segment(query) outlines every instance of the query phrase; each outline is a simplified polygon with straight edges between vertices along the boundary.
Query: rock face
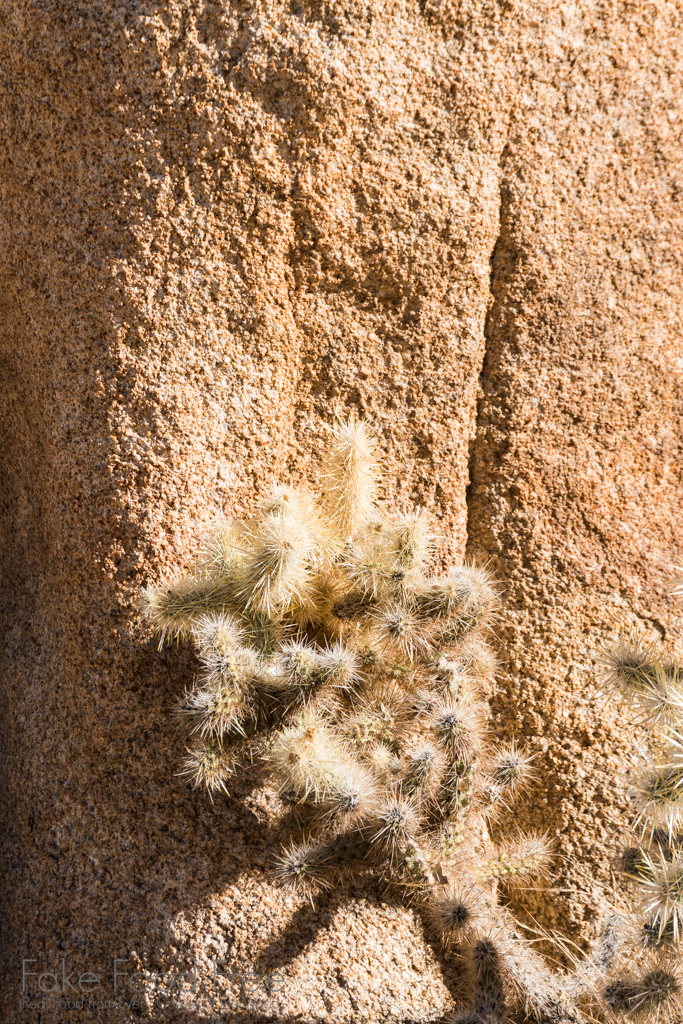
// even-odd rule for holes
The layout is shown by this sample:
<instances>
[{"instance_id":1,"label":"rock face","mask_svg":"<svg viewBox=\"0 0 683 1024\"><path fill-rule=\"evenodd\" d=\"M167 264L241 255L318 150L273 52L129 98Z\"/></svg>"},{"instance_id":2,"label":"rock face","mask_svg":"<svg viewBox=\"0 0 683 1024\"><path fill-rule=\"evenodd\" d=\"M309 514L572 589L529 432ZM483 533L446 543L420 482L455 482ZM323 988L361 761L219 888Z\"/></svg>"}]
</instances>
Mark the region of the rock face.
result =
<instances>
[{"instance_id":1,"label":"rock face","mask_svg":"<svg viewBox=\"0 0 683 1024\"><path fill-rule=\"evenodd\" d=\"M260 976L279 972L272 993L241 996L234 978L224 1020L427 1021L453 1006L455 965L443 960L414 914L359 886L311 905L282 894L267 876L277 838L266 794L243 779L234 797L212 804L176 778L178 748L167 708L195 671L189 647L158 652L136 613L141 585L188 564L199 526L221 507L239 512L279 476L311 476L333 414L357 409L376 423L401 495L425 502L452 538L452 554L488 560L506 587L499 629L503 672L492 701L499 734L522 737L538 755L539 776L520 819L557 837L559 895L525 900L535 917L580 939L590 934L625 800L618 773L632 736L594 691L594 648L626 621L672 633L662 574L681 544L681 10L677 3L556 4L443 0L302 0L296 3L152 0L1 0L0 9L2 460L2 708L5 1021L20 1020L22 969L95 973L78 1020L211 1020L211 961ZM98 1005L125 995L134 969L171 973L136 1005ZM170 987L195 962L197 994ZM50 1003L40 1019L62 1019Z\"/></svg>"}]
</instances>

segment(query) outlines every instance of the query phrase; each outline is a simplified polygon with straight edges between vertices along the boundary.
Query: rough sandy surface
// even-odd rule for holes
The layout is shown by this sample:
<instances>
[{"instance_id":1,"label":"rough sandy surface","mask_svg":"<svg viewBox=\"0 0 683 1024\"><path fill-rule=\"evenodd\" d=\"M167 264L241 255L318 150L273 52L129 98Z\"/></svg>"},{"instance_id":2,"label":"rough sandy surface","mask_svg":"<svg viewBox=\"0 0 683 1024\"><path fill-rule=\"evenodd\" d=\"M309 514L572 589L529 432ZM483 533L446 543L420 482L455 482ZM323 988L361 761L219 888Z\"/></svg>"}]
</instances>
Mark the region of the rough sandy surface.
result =
<instances>
[{"instance_id":1,"label":"rough sandy surface","mask_svg":"<svg viewBox=\"0 0 683 1024\"><path fill-rule=\"evenodd\" d=\"M196 531L219 507L239 511L281 474L311 475L334 413L356 408L374 419L397 483L396 498L423 501L452 535L452 554L489 559L507 588L499 630L503 668L492 702L499 734L524 736L538 755L539 777L520 818L557 836L560 893L527 904L546 925L589 936L624 800L617 774L632 739L617 710L597 702L592 650L625 619L671 633L662 573L681 543L681 11L678 3L472 3L443 0L269 3L83 0L0 0L0 266L2 437L4 892L3 1020L34 1021L19 1005L22 959L99 973L98 999L113 998L112 960L177 973L196 961L205 985L216 956L260 975L277 970L285 980L268 1007L225 1009L225 1021L428 1021L454 1005L455 965L444 960L417 918L362 882L311 907L281 893L267 877L277 837L267 791L212 804L175 778L178 752L167 708L195 671L191 650L158 651L139 625L135 604L141 585L190 562ZM216 1014L202 995L195 1007L159 999L142 1008L84 1008L67 1019L210 1021ZM47 1009L42 1024L65 1018Z\"/></svg>"}]
</instances>

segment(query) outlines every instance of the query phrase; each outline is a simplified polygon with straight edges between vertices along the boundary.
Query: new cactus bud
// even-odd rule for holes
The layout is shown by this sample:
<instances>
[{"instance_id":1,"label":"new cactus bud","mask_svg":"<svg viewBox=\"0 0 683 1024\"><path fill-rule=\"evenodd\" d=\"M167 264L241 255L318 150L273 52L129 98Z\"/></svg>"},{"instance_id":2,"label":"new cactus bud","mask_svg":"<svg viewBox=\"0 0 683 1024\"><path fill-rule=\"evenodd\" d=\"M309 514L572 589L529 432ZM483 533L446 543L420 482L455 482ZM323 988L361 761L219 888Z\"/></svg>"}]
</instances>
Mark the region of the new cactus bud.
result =
<instances>
[{"instance_id":1,"label":"new cactus bud","mask_svg":"<svg viewBox=\"0 0 683 1024\"><path fill-rule=\"evenodd\" d=\"M428 917L441 934L445 944L450 945L453 941L461 942L471 937L473 930L484 926L485 920L486 902L482 892L471 884L460 885L452 883L445 887L439 887L433 892L428 905Z\"/></svg>"},{"instance_id":2,"label":"new cactus bud","mask_svg":"<svg viewBox=\"0 0 683 1024\"><path fill-rule=\"evenodd\" d=\"M300 801L319 803L331 793L344 771L346 757L330 727L312 715L305 715L295 724L283 730L274 736L265 754L265 759L279 782L281 791L293 791Z\"/></svg>"},{"instance_id":3,"label":"new cactus bud","mask_svg":"<svg viewBox=\"0 0 683 1024\"><path fill-rule=\"evenodd\" d=\"M377 642L381 648L399 657L404 657L411 661L419 654L428 650L431 644L431 627L429 619L423 615L415 604L395 601L391 601L384 605L380 606L374 614L375 629Z\"/></svg>"},{"instance_id":4,"label":"new cactus bud","mask_svg":"<svg viewBox=\"0 0 683 1024\"><path fill-rule=\"evenodd\" d=\"M175 583L163 582L160 586L148 586L142 593L144 614L158 635L160 650L167 638L173 639L187 635L195 621L216 607L221 608L230 603L234 596L234 587L230 582L224 584L208 576L192 575Z\"/></svg>"},{"instance_id":5,"label":"new cactus bud","mask_svg":"<svg viewBox=\"0 0 683 1024\"><path fill-rule=\"evenodd\" d=\"M319 676L323 682L347 689L354 687L360 681L360 660L357 654L340 640L320 652L319 657Z\"/></svg>"},{"instance_id":6,"label":"new cactus bud","mask_svg":"<svg viewBox=\"0 0 683 1024\"><path fill-rule=\"evenodd\" d=\"M195 788L205 788L212 799L215 792L219 790L226 791L226 783L228 779L234 772L234 755L229 751L218 741L207 740L196 744L188 749L186 757L182 761L179 775L186 776L191 785Z\"/></svg>"},{"instance_id":7,"label":"new cactus bud","mask_svg":"<svg viewBox=\"0 0 683 1024\"><path fill-rule=\"evenodd\" d=\"M483 706L478 703L451 700L447 698L436 702L429 718L429 725L435 737L453 759L465 765L470 764L480 751L483 743Z\"/></svg>"},{"instance_id":8,"label":"new cactus bud","mask_svg":"<svg viewBox=\"0 0 683 1024\"><path fill-rule=\"evenodd\" d=\"M423 511L416 511L402 516L392 526L390 548L393 556L392 575L389 581L396 590L407 590L422 583L422 576L432 559L436 546L436 537L432 521Z\"/></svg>"},{"instance_id":9,"label":"new cactus bud","mask_svg":"<svg viewBox=\"0 0 683 1024\"><path fill-rule=\"evenodd\" d=\"M324 500L329 510L331 521L335 529L344 540L354 537L358 532L374 515L380 471L376 455L377 445L365 423L351 420L337 426L333 434L333 439L323 468L322 479Z\"/></svg>"},{"instance_id":10,"label":"new cactus bud","mask_svg":"<svg viewBox=\"0 0 683 1024\"><path fill-rule=\"evenodd\" d=\"M361 821L366 819L372 814L377 801L378 787L375 779L367 768L346 760L328 784L327 790L320 803L320 819L329 826L336 828L349 828L352 822L357 826Z\"/></svg>"},{"instance_id":11,"label":"new cactus bud","mask_svg":"<svg viewBox=\"0 0 683 1024\"><path fill-rule=\"evenodd\" d=\"M414 838L419 828L419 817L415 801L400 794L386 798L377 808L369 824L368 836L372 844L385 848L391 861L395 860Z\"/></svg>"},{"instance_id":12,"label":"new cactus bud","mask_svg":"<svg viewBox=\"0 0 683 1024\"><path fill-rule=\"evenodd\" d=\"M300 844L293 843L278 856L275 868L275 877L295 892L309 897L320 889L329 887L329 882L324 875L331 859L329 850L324 844L308 841Z\"/></svg>"},{"instance_id":13,"label":"new cactus bud","mask_svg":"<svg viewBox=\"0 0 683 1024\"><path fill-rule=\"evenodd\" d=\"M546 874L551 854L551 849L546 837L529 834L517 836L499 847L494 857L487 861L478 873L481 879L496 879L509 884L516 884L523 882L526 878Z\"/></svg>"},{"instance_id":14,"label":"new cactus bud","mask_svg":"<svg viewBox=\"0 0 683 1024\"><path fill-rule=\"evenodd\" d=\"M221 517L203 539L200 561L201 568L217 579L221 579L227 582L234 580L236 572L245 554L247 545L245 524L233 519L228 519Z\"/></svg>"},{"instance_id":15,"label":"new cactus bud","mask_svg":"<svg viewBox=\"0 0 683 1024\"><path fill-rule=\"evenodd\" d=\"M292 517L270 513L255 527L250 538L250 546L239 570L239 596L246 610L254 610L275 619L286 612L294 605L304 605L313 592L315 582L312 564L315 557L316 538L306 524Z\"/></svg>"},{"instance_id":16,"label":"new cactus bud","mask_svg":"<svg viewBox=\"0 0 683 1024\"><path fill-rule=\"evenodd\" d=\"M479 620L491 612L497 601L497 596L491 576L486 569L471 564L454 568L446 577L429 579L424 589L422 600L429 613L439 619L449 619L463 617Z\"/></svg>"},{"instance_id":17,"label":"new cactus bud","mask_svg":"<svg viewBox=\"0 0 683 1024\"><path fill-rule=\"evenodd\" d=\"M251 714L252 708L251 702L228 681L209 682L200 689L188 692L176 708L176 715L179 721L190 734L197 734L204 739L214 738L220 740L230 733L245 735L244 724Z\"/></svg>"}]
</instances>

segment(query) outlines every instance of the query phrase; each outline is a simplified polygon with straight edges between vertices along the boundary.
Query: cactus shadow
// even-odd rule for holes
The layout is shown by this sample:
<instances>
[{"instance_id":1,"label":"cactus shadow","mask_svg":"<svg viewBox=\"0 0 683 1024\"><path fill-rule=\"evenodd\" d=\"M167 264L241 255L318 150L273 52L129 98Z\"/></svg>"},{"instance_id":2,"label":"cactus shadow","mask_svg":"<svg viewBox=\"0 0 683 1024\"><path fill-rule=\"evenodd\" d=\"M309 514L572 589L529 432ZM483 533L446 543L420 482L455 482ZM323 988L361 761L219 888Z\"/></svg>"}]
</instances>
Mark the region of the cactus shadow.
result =
<instances>
[{"instance_id":1,"label":"cactus shadow","mask_svg":"<svg viewBox=\"0 0 683 1024\"><path fill-rule=\"evenodd\" d=\"M405 910L406 906L398 894L385 890L378 880L369 877L358 883L346 883L317 897L313 904L306 902L296 910L288 923L268 945L262 949L253 967L257 973L265 975L286 968L318 940L320 934L332 928L336 916L344 911L353 900L363 899L372 906ZM462 979L459 959L445 951L440 938L416 908L416 915L421 923L422 936L438 967L447 990L457 1004L462 997Z\"/></svg>"},{"instance_id":2,"label":"cactus shadow","mask_svg":"<svg viewBox=\"0 0 683 1024\"><path fill-rule=\"evenodd\" d=\"M369 874L346 878L311 903L300 903L266 945L248 949L256 934L248 921L243 925L234 919L241 913L243 882L247 893L254 879L273 878L277 852L298 833L292 815L275 805L256 764L243 766L231 781L230 794L211 800L177 776L183 745L169 723L169 712L185 687L190 686L198 666L191 650L180 647L159 652L154 642L139 646L117 688L98 696L98 711L127 723L120 742L102 759L99 732L84 730L78 733L79 758L88 770L72 777L71 787L87 792L97 830L84 818L78 820L89 862L82 872L81 892L74 898L74 923L65 929L59 924L60 947L74 957L84 949L90 961L110 962L112 953L124 959L137 949L143 970L176 972L208 939L222 938L228 950L223 955L263 976L287 967L335 927L335 920L353 900L361 899L371 906L403 908L404 902ZM422 933L448 991L457 999L459 966L445 955L437 938L425 924ZM57 849L53 858L57 876L70 868L66 857ZM274 1019L245 1013L244 1024ZM201 921L212 921L210 934L202 931ZM189 1012L182 1019L201 1019Z\"/></svg>"}]
</instances>

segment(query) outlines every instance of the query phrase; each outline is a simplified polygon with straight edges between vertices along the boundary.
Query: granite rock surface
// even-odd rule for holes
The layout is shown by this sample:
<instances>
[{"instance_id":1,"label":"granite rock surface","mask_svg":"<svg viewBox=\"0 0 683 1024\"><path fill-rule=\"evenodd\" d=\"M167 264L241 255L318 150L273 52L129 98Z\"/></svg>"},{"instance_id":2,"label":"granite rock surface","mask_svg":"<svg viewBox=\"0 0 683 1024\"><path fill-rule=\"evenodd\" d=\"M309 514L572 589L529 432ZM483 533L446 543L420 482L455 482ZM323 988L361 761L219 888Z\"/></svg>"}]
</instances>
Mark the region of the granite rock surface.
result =
<instances>
[{"instance_id":1,"label":"granite rock surface","mask_svg":"<svg viewBox=\"0 0 683 1024\"><path fill-rule=\"evenodd\" d=\"M212 963L279 980L269 999L228 990L221 1020L420 1022L437 1019L457 1000L457 964L445 959L415 913L361 882L311 905L281 892L268 875L279 840L273 794L241 778L232 797L212 803L177 779L178 744L167 710L197 669L188 646L157 651L137 612L140 587L190 565L198 533L216 512L248 509L276 478L312 479L333 417L353 410L373 420L385 451L394 502L417 501L433 511L450 541L450 556L488 560L505 587L498 632L502 670L491 698L496 733L524 739L537 755L538 778L517 816L522 825L549 830L558 851L555 891L526 895L528 917L583 942L596 922L626 804L619 773L634 736L621 712L595 693L595 648L625 622L676 640L676 624L664 575L681 546L682 7L674 2L475 0L165 0L0 0L0 293L2 517L3 1021L30 1020L20 1003L22 970L94 972L99 981L69 1020L212 1022L219 1010L210 997ZM165 975L137 1007L128 983L136 969ZM177 976L197 966L199 992L178 997ZM44 1024L65 1018L50 1004L41 1011ZM114 993L114 959L125 974Z\"/></svg>"}]
</instances>

